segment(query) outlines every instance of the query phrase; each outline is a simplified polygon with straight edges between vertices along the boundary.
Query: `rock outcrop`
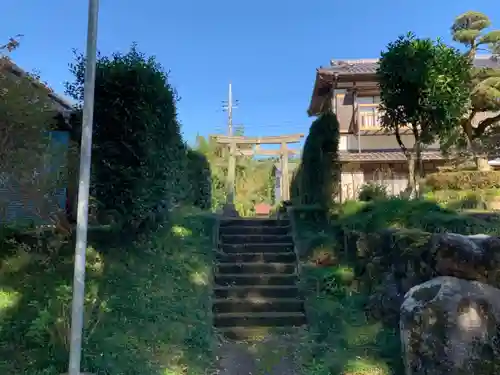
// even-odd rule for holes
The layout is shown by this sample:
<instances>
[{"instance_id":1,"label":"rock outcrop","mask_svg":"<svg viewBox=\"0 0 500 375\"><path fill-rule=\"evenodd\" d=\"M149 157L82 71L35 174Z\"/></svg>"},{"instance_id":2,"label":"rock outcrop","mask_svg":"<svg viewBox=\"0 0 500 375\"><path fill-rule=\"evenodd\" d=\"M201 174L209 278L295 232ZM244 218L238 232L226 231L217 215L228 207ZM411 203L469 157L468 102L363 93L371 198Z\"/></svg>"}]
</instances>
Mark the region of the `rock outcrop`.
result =
<instances>
[{"instance_id":1,"label":"rock outcrop","mask_svg":"<svg viewBox=\"0 0 500 375\"><path fill-rule=\"evenodd\" d=\"M463 235L451 233L444 233L434 234L412 230L386 230L381 232L358 235L355 241L355 249L358 267L355 273L362 278L365 291L371 294L370 302L367 307L375 318L384 320L391 324L395 324L399 319L399 311L405 295L411 288L439 276L451 276L467 280L479 281L500 288L500 238L486 235Z\"/></svg>"},{"instance_id":2,"label":"rock outcrop","mask_svg":"<svg viewBox=\"0 0 500 375\"><path fill-rule=\"evenodd\" d=\"M469 281L452 277L438 277L419 285L411 288L406 295L401 308L400 329L406 375L440 375L444 374L457 375L487 375L500 373L500 290L477 281Z\"/></svg>"}]
</instances>

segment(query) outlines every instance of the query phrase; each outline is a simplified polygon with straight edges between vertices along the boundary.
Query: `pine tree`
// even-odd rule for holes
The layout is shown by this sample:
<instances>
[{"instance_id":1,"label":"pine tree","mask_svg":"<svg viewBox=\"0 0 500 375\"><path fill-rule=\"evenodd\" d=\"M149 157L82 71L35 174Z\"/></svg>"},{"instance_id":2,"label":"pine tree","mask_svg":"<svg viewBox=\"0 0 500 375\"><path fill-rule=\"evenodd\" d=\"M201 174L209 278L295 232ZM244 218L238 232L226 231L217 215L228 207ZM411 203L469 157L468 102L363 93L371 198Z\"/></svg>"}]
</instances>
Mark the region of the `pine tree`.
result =
<instances>
[{"instance_id":1,"label":"pine tree","mask_svg":"<svg viewBox=\"0 0 500 375\"><path fill-rule=\"evenodd\" d=\"M495 67L472 67L471 72L471 78L472 86L470 102L471 108L468 115L461 123L464 134L476 158L476 164L479 169L486 169L488 164L484 152L484 136L488 134L492 127L500 122L500 100L500 63ZM491 22L488 16L479 12L469 11L457 17L451 28L453 39L466 47L466 54L471 60L475 59L479 51L486 51L492 54L491 59L498 62L500 51L500 30L489 30ZM485 112L489 115L484 116Z\"/></svg>"}]
</instances>

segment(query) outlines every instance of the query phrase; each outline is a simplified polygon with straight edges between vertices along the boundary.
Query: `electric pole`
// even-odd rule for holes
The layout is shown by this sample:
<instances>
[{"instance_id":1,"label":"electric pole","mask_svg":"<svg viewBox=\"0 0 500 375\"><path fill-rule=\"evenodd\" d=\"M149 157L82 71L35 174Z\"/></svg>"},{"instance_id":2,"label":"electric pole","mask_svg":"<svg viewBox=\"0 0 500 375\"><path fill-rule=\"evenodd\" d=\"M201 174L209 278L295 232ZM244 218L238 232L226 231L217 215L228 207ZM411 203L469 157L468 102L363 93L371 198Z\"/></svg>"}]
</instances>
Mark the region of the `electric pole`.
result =
<instances>
[{"instance_id":1,"label":"electric pole","mask_svg":"<svg viewBox=\"0 0 500 375\"><path fill-rule=\"evenodd\" d=\"M228 118L227 122L228 130L228 135L231 136L233 135L233 123L232 112L234 108L237 108L238 103L238 99L233 102L232 87L231 81L229 84L228 99L227 101L223 101L223 110L228 112Z\"/></svg>"}]
</instances>

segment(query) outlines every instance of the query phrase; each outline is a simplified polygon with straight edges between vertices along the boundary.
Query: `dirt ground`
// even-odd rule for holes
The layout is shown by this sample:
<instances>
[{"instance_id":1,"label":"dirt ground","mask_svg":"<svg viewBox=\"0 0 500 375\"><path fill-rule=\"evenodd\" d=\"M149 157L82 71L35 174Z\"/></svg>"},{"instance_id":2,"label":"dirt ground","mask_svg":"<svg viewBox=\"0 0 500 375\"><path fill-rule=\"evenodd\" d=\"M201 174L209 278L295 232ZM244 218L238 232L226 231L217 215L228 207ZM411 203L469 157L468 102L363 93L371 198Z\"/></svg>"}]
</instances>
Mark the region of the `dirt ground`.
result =
<instances>
[{"instance_id":1,"label":"dirt ground","mask_svg":"<svg viewBox=\"0 0 500 375\"><path fill-rule=\"evenodd\" d=\"M218 354L219 366L218 375L299 375L296 346L296 341L292 335L287 336L275 334L259 339L246 342L237 342L229 340L222 342L219 346Z\"/></svg>"}]
</instances>

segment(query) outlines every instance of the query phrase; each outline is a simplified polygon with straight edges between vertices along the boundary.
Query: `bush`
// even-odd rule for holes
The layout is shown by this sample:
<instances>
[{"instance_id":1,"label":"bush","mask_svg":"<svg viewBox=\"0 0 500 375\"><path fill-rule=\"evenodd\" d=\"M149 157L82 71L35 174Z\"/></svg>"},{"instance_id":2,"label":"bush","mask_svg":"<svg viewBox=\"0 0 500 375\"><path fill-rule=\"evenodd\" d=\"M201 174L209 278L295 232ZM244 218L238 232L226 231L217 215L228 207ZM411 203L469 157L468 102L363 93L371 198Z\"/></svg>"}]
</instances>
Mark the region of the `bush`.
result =
<instances>
[{"instance_id":1,"label":"bush","mask_svg":"<svg viewBox=\"0 0 500 375\"><path fill-rule=\"evenodd\" d=\"M106 209L120 212L125 223L136 226L151 216L151 212L161 208L171 208L174 203L188 202L192 196L189 178L187 171L188 167L187 149L181 137L179 124L176 117L176 93L169 84L167 75L153 57L146 57L133 45L128 54L115 54L110 57L100 57L97 62L94 117L92 168L92 192L95 197ZM85 58L80 54L71 69L76 81L67 85L67 93L81 104L83 100Z\"/></svg>"},{"instance_id":2,"label":"bush","mask_svg":"<svg viewBox=\"0 0 500 375\"><path fill-rule=\"evenodd\" d=\"M340 167L338 160L339 124L335 114L328 112L323 114L312 123L309 133L305 141L300 168L295 174L291 187L292 201L303 204L318 204L324 207L328 207L332 206L335 198L339 193Z\"/></svg>"},{"instance_id":3,"label":"bush","mask_svg":"<svg viewBox=\"0 0 500 375\"><path fill-rule=\"evenodd\" d=\"M360 190L358 197L359 201L366 201L366 202L375 200L380 199L384 199L388 197L387 188L386 186L370 182L363 185Z\"/></svg>"},{"instance_id":4,"label":"bush","mask_svg":"<svg viewBox=\"0 0 500 375\"><path fill-rule=\"evenodd\" d=\"M435 201L441 205L448 208L457 210L462 209L489 209L493 201L500 197L500 189L485 189L483 190L480 189L476 190L438 190L429 192L424 195L424 199Z\"/></svg>"},{"instance_id":5,"label":"bush","mask_svg":"<svg viewBox=\"0 0 500 375\"><path fill-rule=\"evenodd\" d=\"M210 165L206 157L198 151L189 149L187 154L188 158L188 164L189 180L192 185L192 195L191 202L193 205L202 209L210 209L212 204L211 199L212 191L211 170Z\"/></svg>"},{"instance_id":6,"label":"bush","mask_svg":"<svg viewBox=\"0 0 500 375\"><path fill-rule=\"evenodd\" d=\"M450 209L444 208L434 202L423 200L409 200L398 198L391 199L373 201L362 206L356 211L351 211L348 215L339 216L335 223L340 226L346 231L373 232L388 228L396 228L419 229L423 231L435 233L440 232L451 232L463 234L486 233L490 233L494 234L500 232L496 225L474 217L460 214Z\"/></svg>"},{"instance_id":7,"label":"bush","mask_svg":"<svg viewBox=\"0 0 500 375\"><path fill-rule=\"evenodd\" d=\"M425 181L426 185L433 190L467 190L490 189L500 189L500 171L478 171L464 170L453 172L435 173L428 175Z\"/></svg>"}]
</instances>

